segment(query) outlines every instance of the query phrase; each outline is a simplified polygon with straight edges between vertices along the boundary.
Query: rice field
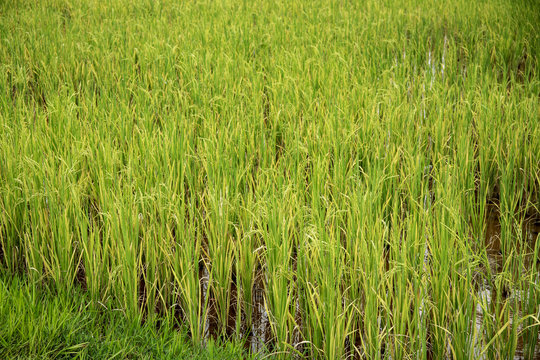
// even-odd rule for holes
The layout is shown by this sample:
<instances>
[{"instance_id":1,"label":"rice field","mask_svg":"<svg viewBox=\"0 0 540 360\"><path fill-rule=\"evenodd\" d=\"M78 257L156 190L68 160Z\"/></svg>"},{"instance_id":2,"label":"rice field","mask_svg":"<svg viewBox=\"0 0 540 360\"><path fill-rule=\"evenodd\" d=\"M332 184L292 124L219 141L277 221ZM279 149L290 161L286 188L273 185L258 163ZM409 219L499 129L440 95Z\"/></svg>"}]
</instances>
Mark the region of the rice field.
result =
<instances>
[{"instance_id":1,"label":"rice field","mask_svg":"<svg viewBox=\"0 0 540 360\"><path fill-rule=\"evenodd\" d=\"M539 65L540 4L532 0L437 1L129 0L0 1L0 271L4 277L23 276L36 288L48 287L60 295L79 287L88 297L86 309L118 312L127 320L185 330L194 345L201 346L217 340L244 343L246 357L290 359L540 359L540 88Z\"/></svg>"}]
</instances>

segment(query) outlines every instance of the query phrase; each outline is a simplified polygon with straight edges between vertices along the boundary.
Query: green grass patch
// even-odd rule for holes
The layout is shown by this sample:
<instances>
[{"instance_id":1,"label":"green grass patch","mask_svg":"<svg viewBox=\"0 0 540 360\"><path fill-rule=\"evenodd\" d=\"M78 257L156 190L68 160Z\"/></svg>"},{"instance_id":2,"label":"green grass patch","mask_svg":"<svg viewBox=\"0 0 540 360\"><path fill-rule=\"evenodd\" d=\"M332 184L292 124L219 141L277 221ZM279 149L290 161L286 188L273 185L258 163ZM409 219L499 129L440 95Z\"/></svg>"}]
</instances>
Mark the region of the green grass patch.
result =
<instances>
[{"instance_id":1,"label":"green grass patch","mask_svg":"<svg viewBox=\"0 0 540 360\"><path fill-rule=\"evenodd\" d=\"M123 314L116 310L103 310L98 311L90 309L88 295L76 288L65 294L59 295L47 288L33 286L27 281L17 277L9 279L3 276L0 282L0 357L4 359L202 359L230 359L247 358L242 346L230 343L220 344L211 341L203 348L193 346L187 337L185 330L175 330L166 324L144 323L128 321Z\"/></svg>"}]
</instances>

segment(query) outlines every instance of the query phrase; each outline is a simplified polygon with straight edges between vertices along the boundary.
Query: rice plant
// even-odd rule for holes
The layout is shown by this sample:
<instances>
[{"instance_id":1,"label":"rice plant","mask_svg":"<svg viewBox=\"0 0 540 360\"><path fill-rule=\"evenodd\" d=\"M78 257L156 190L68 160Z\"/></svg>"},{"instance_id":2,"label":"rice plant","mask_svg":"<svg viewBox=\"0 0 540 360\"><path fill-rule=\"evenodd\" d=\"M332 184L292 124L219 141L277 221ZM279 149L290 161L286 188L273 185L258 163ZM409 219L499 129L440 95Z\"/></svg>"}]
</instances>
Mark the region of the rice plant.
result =
<instances>
[{"instance_id":1,"label":"rice plant","mask_svg":"<svg viewBox=\"0 0 540 360\"><path fill-rule=\"evenodd\" d=\"M228 341L245 344L246 353L258 357L326 359L538 358L540 354L540 136L539 95L540 7L536 1L522 0L511 3L495 0L478 2L386 1L288 1L58 0L0 2L0 269L3 277L24 276L34 289L49 288L61 298L79 287L85 295L83 311L113 311L132 324L162 323L187 332L193 345L211 347Z\"/></svg>"}]
</instances>

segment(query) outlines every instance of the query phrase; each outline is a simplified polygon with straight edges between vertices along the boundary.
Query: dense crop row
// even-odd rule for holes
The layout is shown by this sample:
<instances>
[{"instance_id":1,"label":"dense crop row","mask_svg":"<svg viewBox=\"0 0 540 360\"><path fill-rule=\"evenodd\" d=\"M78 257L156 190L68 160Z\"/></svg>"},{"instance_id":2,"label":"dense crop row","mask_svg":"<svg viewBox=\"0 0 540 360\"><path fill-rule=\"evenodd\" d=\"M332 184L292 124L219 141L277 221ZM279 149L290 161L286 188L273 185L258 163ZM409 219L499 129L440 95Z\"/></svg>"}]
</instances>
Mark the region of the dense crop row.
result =
<instances>
[{"instance_id":1,"label":"dense crop row","mask_svg":"<svg viewBox=\"0 0 540 360\"><path fill-rule=\"evenodd\" d=\"M0 267L6 273L23 272L37 284L48 284L61 293L74 286L84 287L96 308L119 309L128 317L151 321L165 316L188 328L194 343L203 343L208 335L248 340L254 352L265 346L278 357L341 358L354 355L370 358L510 358L516 354L531 358L539 353L540 307L539 219L540 197L540 139L538 66L540 9L534 1L503 2L331 1L82 1L0 2Z\"/></svg>"}]
</instances>

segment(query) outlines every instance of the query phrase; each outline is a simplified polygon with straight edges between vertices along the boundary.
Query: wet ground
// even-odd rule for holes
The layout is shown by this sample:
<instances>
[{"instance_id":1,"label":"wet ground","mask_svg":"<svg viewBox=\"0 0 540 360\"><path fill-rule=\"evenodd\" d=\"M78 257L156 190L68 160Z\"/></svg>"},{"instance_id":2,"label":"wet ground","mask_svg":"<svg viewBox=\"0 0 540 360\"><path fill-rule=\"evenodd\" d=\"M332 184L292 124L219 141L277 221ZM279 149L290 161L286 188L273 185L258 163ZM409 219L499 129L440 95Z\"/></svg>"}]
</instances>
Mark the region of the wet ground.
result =
<instances>
[{"instance_id":1,"label":"wet ground","mask_svg":"<svg viewBox=\"0 0 540 360\"><path fill-rule=\"evenodd\" d=\"M490 267L489 272L494 276L501 272L505 266L502 246L501 242L502 232L498 207L496 203L491 203L487 206L485 241L486 251ZM522 248L520 252L526 254L524 261L525 268L530 269L534 262L537 262L537 270L539 259L534 258L533 250L540 232L540 217L538 213L534 212L529 212L525 217L521 228L523 239L520 245ZM492 285L485 281L479 286L478 295L478 299L485 304L489 308L493 308L495 302L514 300L518 305L518 309L525 305L526 297L517 286L513 289L509 286L503 287L499 295ZM519 337L515 356L513 360L530 359L536 359L540 360L540 332L539 332L535 349L533 354L526 354L525 348L528 343L522 336ZM477 318L476 322L477 330L481 329L484 322L484 311L479 303L476 309ZM520 333L524 330L521 323L517 328ZM540 313L540 304L536 304L537 312ZM519 313L516 318L521 318L523 314ZM488 358L485 356L479 356L479 358Z\"/></svg>"},{"instance_id":2,"label":"wet ground","mask_svg":"<svg viewBox=\"0 0 540 360\"><path fill-rule=\"evenodd\" d=\"M504 260L503 252L501 248L501 224L496 204L488 204L486 211L485 247L490 269L484 269L483 280L479 286L477 295L480 302L485 305L478 304L476 310L476 326L479 333L483 331L485 320L483 306L491 310L495 301L516 300L520 309L524 296L518 288L503 288L503 292L498 298L495 288L485 279L495 276L503 270ZM252 300L252 319L248 323L244 310L238 317L236 301L237 292L234 285L226 336L234 336L235 329L239 329L239 337L246 340L246 350L256 353L273 348L272 332L268 315L265 304L265 275L263 270L259 268L255 277ZM532 250L540 232L540 215L533 213L525 217L522 226L523 242L521 250L527 249L524 264L529 269L533 262L539 260L533 258ZM205 337L219 337L218 318L214 300L209 293L208 314L205 331ZM518 339L516 354L514 359L540 359L540 345L535 347L534 354L525 355L525 341L521 335ZM200 275L203 294L203 298L208 294L209 272L204 266ZM293 334L294 346L299 351L302 345L299 334ZM481 355L483 343L478 346L478 359L487 359L490 357L485 354ZM298 303L297 305L298 311L295 315L297 323L301 324L302 320ZM349 358L361 358L352 351L348 351ZM520 324L518 330L521 334L524 326ZM241 319L241 324L236 324L237 319ZM537 341L540 344L540 333ZM351 344L348 344L347 348L351 348Z\"/></svg>"}]
</instances>

